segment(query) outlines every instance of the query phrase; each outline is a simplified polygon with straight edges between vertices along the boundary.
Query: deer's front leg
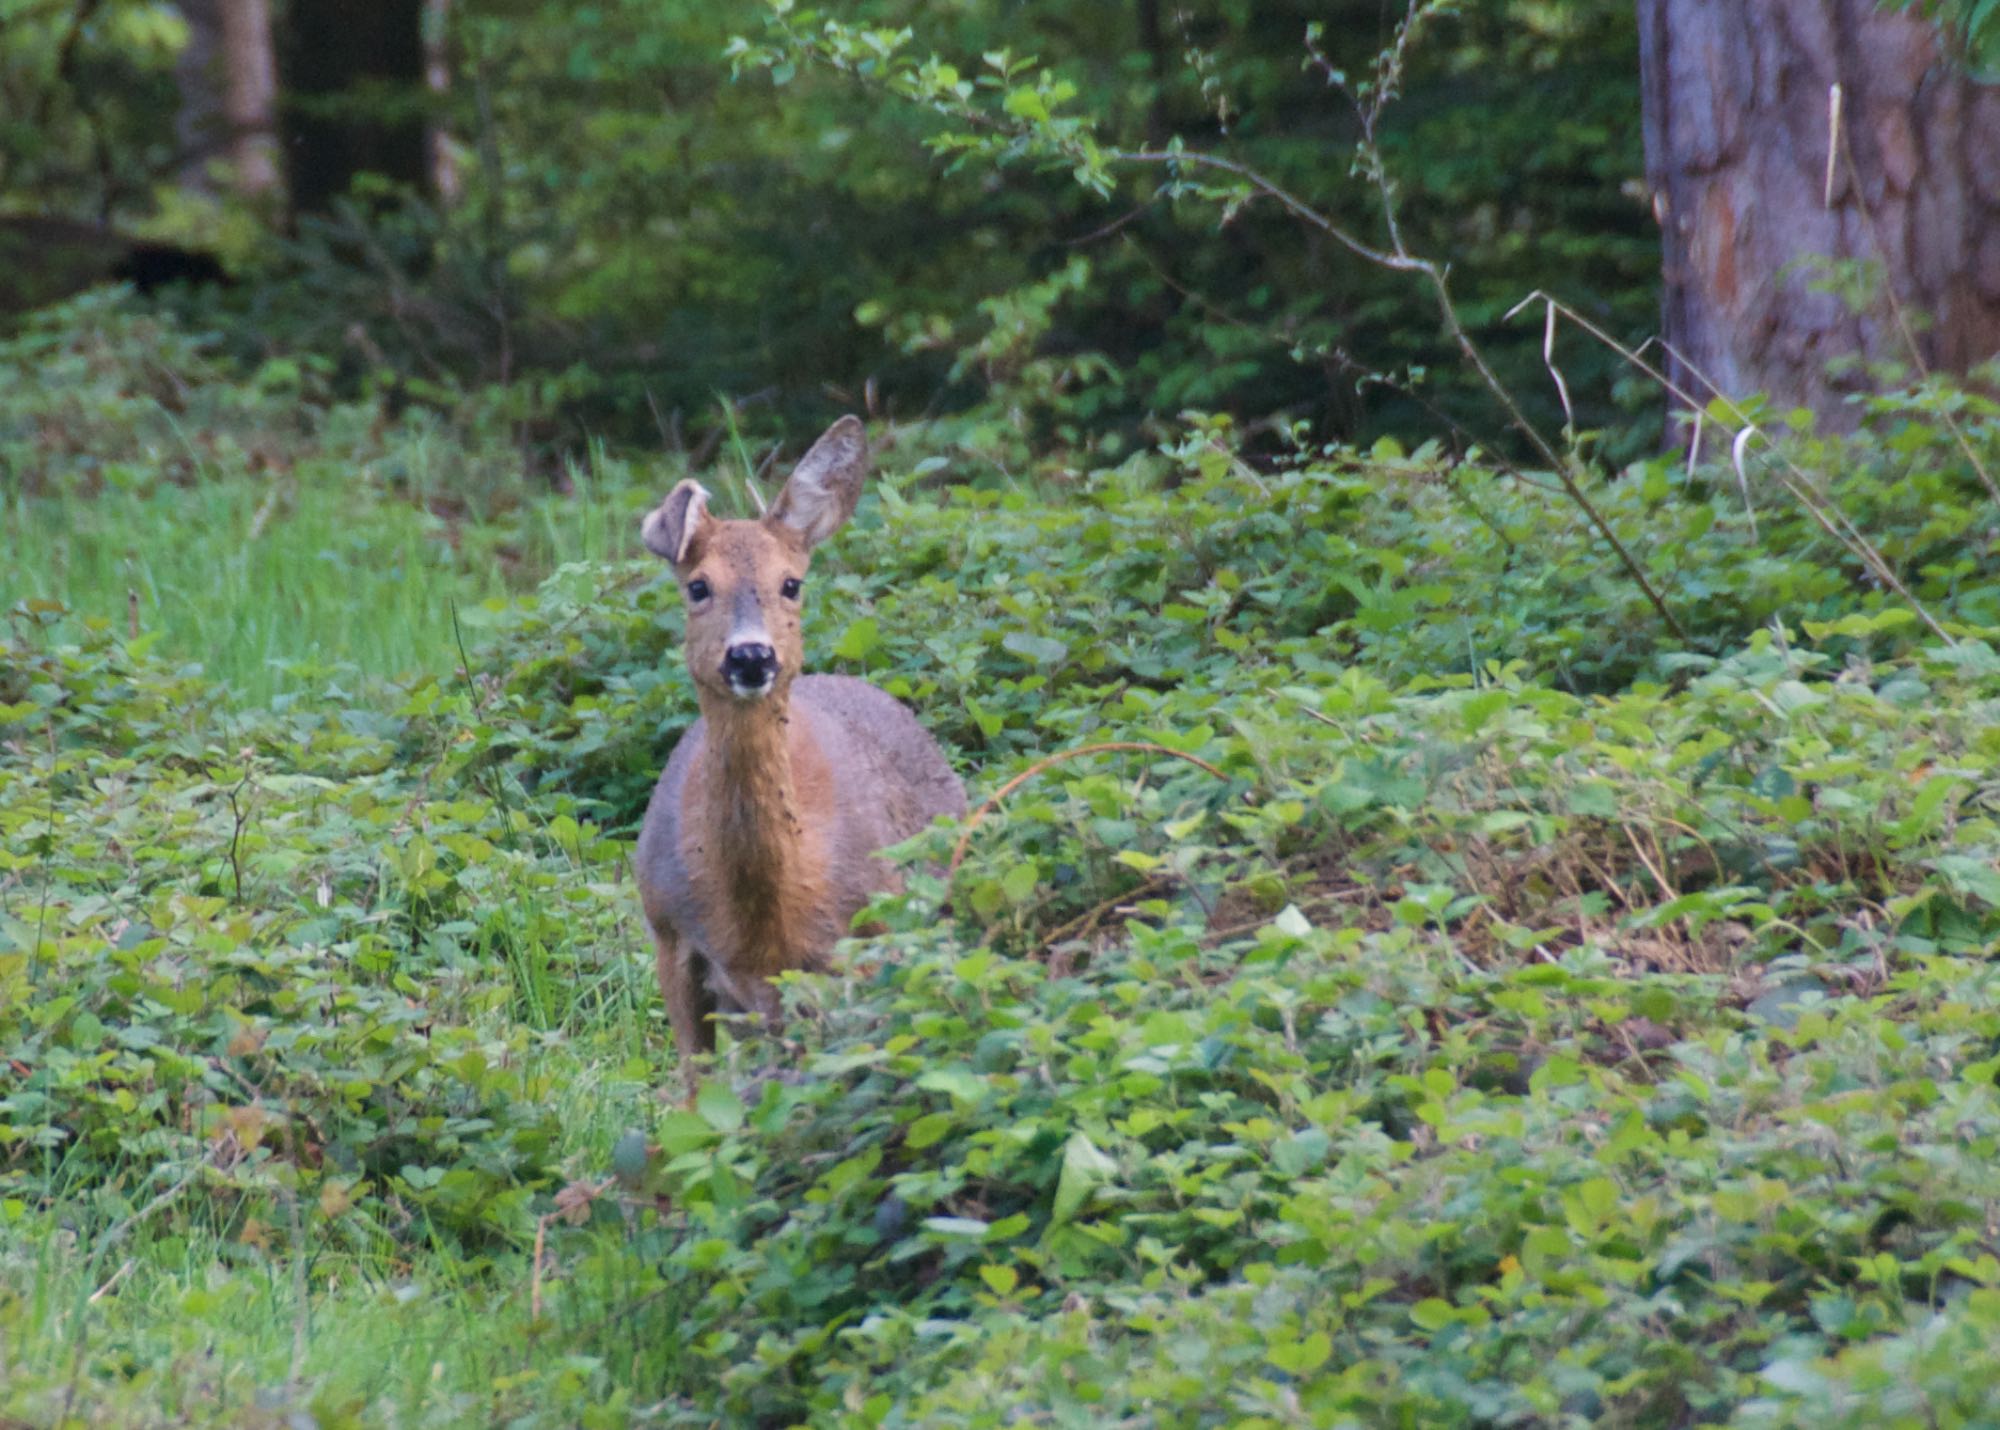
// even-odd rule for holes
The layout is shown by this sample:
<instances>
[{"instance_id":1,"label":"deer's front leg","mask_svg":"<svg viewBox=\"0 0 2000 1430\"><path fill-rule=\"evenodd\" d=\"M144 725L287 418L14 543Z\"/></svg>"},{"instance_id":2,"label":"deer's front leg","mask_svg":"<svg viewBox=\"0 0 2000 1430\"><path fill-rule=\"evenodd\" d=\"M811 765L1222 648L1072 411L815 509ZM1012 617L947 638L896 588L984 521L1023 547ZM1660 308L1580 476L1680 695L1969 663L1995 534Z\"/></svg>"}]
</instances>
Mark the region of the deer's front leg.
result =
<instances>
[{"instance_id":1,"label":"deer's front leg","mask_svg":"<svg viewBox=\"0 0 2000 1430\"><path fill-rule=\"evenodd\" d=\"M708 1017L714 1009L713 998L700 977L703 960L689 942L672 928L648 924L656 947L656 968L662 996L675 1039L676 1051L685 1076L693 1083L693 1059L700 1053L712 1050L713 1042Z\"/></svg>"}]
</instances>

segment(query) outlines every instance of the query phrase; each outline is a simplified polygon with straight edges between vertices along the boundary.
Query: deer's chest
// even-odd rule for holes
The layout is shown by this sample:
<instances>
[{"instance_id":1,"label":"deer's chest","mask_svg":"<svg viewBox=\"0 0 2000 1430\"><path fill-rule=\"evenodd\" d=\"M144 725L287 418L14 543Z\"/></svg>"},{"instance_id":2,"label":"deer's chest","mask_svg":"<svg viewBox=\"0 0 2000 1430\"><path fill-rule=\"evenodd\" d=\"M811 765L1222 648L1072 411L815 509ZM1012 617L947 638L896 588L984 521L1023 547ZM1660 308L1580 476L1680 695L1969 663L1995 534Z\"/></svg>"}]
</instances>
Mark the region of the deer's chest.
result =
<instances>
[{"instance_id":1,"label":"deer's chest","mask_svg":"<svg viewBox=\"0 0 2000 1430\"><path fill-rule=\"evenodd\" d=\"M729 974L764 978L789 969L815 967L841 934L840 910L831 907L824 784L809 757L796 760L784 788L765 789L713 779L690 791L697 816L683 821L684 863L693 873L691 892L698 917L696 940L711 961Z\"/></svg>"}]
</instances>

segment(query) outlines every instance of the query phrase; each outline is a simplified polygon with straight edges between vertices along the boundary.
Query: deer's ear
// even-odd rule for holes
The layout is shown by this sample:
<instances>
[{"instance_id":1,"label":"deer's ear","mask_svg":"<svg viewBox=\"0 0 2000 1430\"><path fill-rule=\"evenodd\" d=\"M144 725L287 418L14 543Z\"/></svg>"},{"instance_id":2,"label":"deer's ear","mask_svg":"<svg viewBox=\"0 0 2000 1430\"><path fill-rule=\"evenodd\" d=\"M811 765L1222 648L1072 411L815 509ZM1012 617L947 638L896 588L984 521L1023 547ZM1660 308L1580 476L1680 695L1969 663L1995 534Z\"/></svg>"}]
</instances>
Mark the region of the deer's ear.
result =
<instances>
[{"instance_id":1,"label":"deer's ear","mask_svg":"<svg viewBox=\"0 0 2000 1430\"><path fill-rule=\"evenodd\" d=\"M659 507L647 514L642 523L642 539L649 550L677 566L685 565L703 531L713 521L706 512L710 493L696 481L688 479L676 485Z\"/></svg>"},{"instance_id":2,"label":"deer's ear","mask_svg":"<svg viewBox=\"0 0 2000 1430\"><path fill-rule=\"evenodd\" d=\"M835 421L802 458L764 519L768 523L790 530L810 549L829 537L848 519L857 504L869 462L864 429L859 419L850 415Z\"/></svg>"}]
</instances>

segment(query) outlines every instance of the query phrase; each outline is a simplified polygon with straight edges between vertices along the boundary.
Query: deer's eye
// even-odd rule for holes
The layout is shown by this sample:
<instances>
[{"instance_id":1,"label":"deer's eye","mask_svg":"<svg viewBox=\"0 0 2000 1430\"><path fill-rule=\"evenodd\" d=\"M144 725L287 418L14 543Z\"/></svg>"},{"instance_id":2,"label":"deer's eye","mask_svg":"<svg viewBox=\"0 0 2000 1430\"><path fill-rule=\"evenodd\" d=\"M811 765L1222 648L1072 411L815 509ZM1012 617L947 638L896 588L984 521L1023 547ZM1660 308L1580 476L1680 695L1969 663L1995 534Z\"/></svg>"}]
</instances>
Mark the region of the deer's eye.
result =
<instances>
[{"instance_id":1,"label":"deer's eye","mask_svg":"<svg viewBox=\"0 0 2000 1430\"><path fill-rule=\"evenodd\" d=\"M781 594L788 600L799 600L802 588L802 581L797 578L786 578L781 585Z\"/></svg>"},{"instance_id":2,"label":"deer's eye","mask_svg":"<svg viewBox=\"0 0 2000 1430\"><path fill-rule=\"evenodd\" d=\"M696 579L688 582L686 586L686 596L690 602L699 603L708 600L711 594L710 586L706 580Z\"/></svg>"}]
</instances>

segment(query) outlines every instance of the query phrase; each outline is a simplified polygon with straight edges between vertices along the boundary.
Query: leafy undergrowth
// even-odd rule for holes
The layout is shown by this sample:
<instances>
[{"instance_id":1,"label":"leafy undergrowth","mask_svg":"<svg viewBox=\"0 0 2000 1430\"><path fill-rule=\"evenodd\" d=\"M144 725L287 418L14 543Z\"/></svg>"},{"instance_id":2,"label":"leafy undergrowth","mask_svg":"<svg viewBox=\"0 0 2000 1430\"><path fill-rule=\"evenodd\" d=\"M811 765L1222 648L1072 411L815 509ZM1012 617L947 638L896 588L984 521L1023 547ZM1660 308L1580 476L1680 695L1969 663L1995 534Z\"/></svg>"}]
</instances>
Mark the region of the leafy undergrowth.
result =
<instances>
[{"instance_id":1,"label":"leafy undergrowth","mask_svg":"<svg viewBox=\"0 0 2000 1430\"><path fill-rule=\"evenodd\" d=\"M926 488L918 433L814 572L813 653L911 698L983 792L1046 752L1106 739L1160 742L1219 768L1129 753L1056 765L979 827L942 912L947 829L915 842L910 892L875 906L884 935L851 945L844 978L792 979L785 1028L731 1040L695 1099L681 1101L625 870L626 832L687 709L666 587L646 566L568 567L532 602L468 613L477 669L251 710L117 625L21 607L0 658L0 1417L38 1424L1562 1424L1978 1424L1999 1365L2000 980L1986 958L2000 925L2000 660L1975 628L1989 617L1977 507L1948 476L1877 475L1873 525L1901 576L1957 637L1940 643L1778 511L1752 537L1733 486L1641 473L1605 492L1695 629L1670 645L1561 508L1429 458L1336 454L1251 473L1213 433L1050 498Z\"/></svg>"},{"instance_id":2,"label":"leafy undergrowth","mask_svg":"<svg viewBox=\"0 0 2000 1430\"><path fill-rule=\"evenodd\" d=\"M387 391L354 401L336 398L333 362L282 353L250 368L221 354L219 337L194 333L113 293L97 293L49 311L0 341L0 539L10 556L0 574L0 609L39 599L159 640L177 657L197 660L248 703L321 687L334 669L348 681L449 668L456 658L451 608L533 588L558 562L626 556L637 549L630 512L641 500L633 467L596 449L549 479L529 474L507 430L525 399L505 392L462 398L444 415ZM646 476L647 490L671 484L672 477Z\"/></svg>"}]
</instances>

